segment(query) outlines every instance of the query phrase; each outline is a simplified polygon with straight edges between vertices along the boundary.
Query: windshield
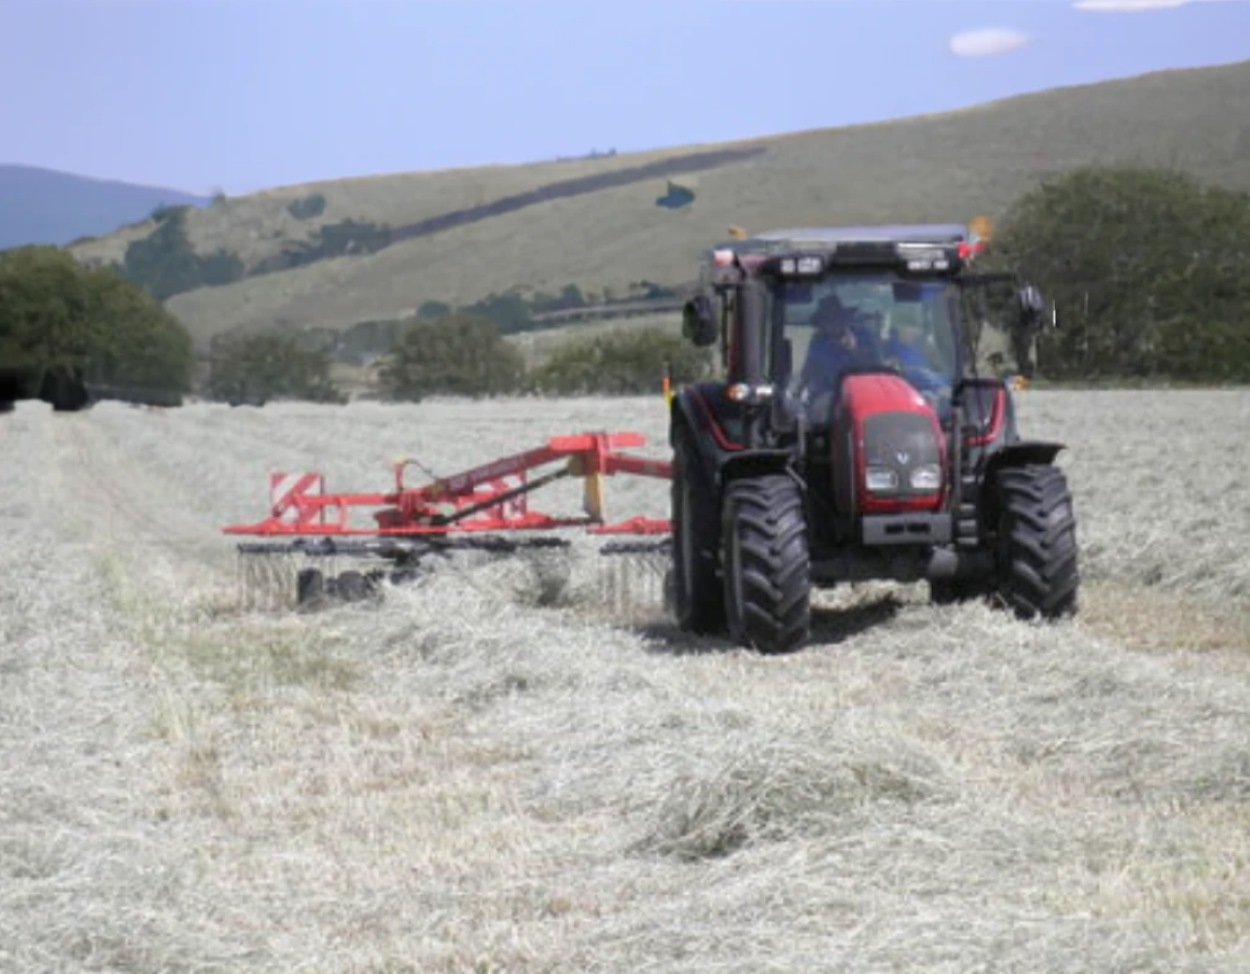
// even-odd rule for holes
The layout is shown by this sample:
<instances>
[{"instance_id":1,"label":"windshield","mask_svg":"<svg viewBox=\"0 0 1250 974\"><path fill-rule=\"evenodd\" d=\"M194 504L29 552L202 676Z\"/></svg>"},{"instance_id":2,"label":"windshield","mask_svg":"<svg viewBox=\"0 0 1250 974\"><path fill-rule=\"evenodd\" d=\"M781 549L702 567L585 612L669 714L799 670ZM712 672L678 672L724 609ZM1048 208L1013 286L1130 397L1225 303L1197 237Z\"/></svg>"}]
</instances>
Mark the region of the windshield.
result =
<instances>
[{"instance_id":1,"label":"windshield","mask_svg":"<svg viewBox=\"0 0 1250 974\"><path fill-rule=\"evenodd\" d=\"M960 318L960 292L957 284L946 280L915 281L891 272L834 275L816 283L781 283L773 298L775 334L781 336L777 351L788 394L801 403L811 422L827 421L834 392L842 375L853 369L892 368L905 378L943 416L949 409L951 389L960 364L955 342Z\"/></svg>"}]
</instances>

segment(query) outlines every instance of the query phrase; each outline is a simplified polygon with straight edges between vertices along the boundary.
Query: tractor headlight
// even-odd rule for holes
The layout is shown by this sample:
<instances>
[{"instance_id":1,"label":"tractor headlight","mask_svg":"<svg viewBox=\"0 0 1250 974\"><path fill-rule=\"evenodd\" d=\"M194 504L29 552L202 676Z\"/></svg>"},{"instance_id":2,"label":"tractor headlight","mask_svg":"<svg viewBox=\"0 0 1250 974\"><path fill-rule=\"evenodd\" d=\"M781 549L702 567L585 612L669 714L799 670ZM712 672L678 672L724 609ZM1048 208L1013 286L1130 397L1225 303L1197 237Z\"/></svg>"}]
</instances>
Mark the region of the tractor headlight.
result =
<instances>
[{"instance_id":1,"label":"tractor headlight","mask_svg":"<svg viewBox=\"0 0 1250 974\"><path fill-rule=\"evenodd\" d=\"M770 384L751 385L746 383L736 383L729 386L725 392L726 398L737 403L755 404L772 399L775 393L775 387Z\"/></svg>"},{"instance_id":2,"label":"tractor headlight","mask_svg":"<svg viewBox=\"0 0 1250 974\"><path fill-rule=\"evenodd\" d=\"M942 486L942 474L939 465L930 463L917 466L910 471L910 485L913 490L931 492L940 490Z\"/></svg>"},{"instance_id":3,"label":"tractor headlight","mask_svg":"<svg viewBox=\"0 0 1250 974\"><path fill-rule=\"evenodd\" d=\"M782 258L777 266L782 276L818 276L822 273L824 265L821 257L816 255L802 255L804 256Z\"/></svg>"},{"instance_id":4,"label":"tractor headlight","mask_svg":"<svg viewBox=\"0 0 1250 974\"><path fill-rule=\"evenodd\" d=\"M890 467L870 466L866 470L866 486L869 491L876 493L883 493L898 490L899 480L896 471Z\"/></svg>"}]
</instances>

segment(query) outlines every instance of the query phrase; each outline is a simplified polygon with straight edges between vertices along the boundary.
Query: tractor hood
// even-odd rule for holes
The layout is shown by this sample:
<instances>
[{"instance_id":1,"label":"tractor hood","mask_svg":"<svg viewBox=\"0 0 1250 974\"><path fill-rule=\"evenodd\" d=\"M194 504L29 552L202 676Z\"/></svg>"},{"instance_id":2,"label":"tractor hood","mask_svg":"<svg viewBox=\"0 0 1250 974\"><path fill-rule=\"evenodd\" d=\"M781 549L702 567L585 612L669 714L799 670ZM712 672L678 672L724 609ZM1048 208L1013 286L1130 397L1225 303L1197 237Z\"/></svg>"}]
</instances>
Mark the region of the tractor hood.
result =
<instances>
[{"instance_id":1,"label":"tractor hood","mask_svg":"<svg viewBox=\"0 0 1250 974\"><path fill-rule=\"evenodd\" d=\"M922 396L903 378L886 372L848 375L842 383L841 394L835 407L833 449L834 470L840 471L835 483L837 508L848 513L873 514L940 510L947 494L949 479L946 467L944 442L938 418Z\"/></svg>"}]
</instances>

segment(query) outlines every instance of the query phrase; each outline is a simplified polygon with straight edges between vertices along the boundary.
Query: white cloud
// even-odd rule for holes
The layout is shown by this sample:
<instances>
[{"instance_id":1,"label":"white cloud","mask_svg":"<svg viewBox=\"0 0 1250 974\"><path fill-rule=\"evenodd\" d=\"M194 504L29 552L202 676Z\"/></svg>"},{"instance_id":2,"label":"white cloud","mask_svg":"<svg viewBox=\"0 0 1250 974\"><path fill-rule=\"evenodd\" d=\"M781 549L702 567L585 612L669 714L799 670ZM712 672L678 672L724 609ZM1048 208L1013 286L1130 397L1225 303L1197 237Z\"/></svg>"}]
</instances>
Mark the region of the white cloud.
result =
<instances>
[{"instance_id":1,"label":"white cloud","mask_svg":"<svg viewBox=\"0 0 1250 974\"><path fill-rule=\"evenodd\" d=\"M1072 5L1075 9L1084 11L1105 13L1110 12L1142 12L1154 10L1175 8L1186 5L1193 0L1079 0Z\"/></svg>"},{"instance_id":2,"label":"white cloud","mask_svg":"<svg viewBox=\"0 0 1250 974\"><path fill-rule=\"evenodd\" d=\"M1245 0L1077 0L1072 5L1074 9L1088 12L1107 13L1133 13L1176 8L1197 3L1245 2Z\"/></svg>"},{"instance_id":3,"label":"white cloud","mask_svg":"<svg viewBox=\"0 0 1250 974\"><path fill-rule=\"evenodd\" d=\"M949 39L949 48L952 53L961 57L984 57L1002 55L1021 48L1030 42L1030 36L1015 30L1004 28L987 28L957 33Z\"/></svg>"}]
</instances>

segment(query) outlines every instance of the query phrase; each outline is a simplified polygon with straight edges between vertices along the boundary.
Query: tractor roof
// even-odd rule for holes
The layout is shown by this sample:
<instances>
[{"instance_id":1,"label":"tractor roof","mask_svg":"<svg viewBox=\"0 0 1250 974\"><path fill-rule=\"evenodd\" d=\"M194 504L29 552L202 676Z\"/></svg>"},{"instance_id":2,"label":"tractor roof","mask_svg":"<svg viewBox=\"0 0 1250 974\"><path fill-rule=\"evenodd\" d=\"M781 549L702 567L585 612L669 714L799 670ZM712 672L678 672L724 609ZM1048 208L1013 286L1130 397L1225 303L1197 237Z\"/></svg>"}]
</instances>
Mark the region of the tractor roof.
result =
<instances>
[{"instance_id":1,"label":"tractor roof","mask_svg":"<svg viewBox=\"0 0 1250 974\"><path fill-rule=\"evenodd\" d=\"M721 243L704 253L700 277L705 284L731 283L744 273L752 275L769 268L784 276L817 277L836 267L905 267L910 273L956 274L967 259L982 247L979 238L962 224L920 224L779 229Z\"/></svg>"},{"instance_id":2,"label":"tractor roof","mask_svg":"<svg viewBox=\"0 0 1250 974\"><path fill-rule=\"evenodd\" d=\"M859 243L880 243L957 244L969 239L967 227L959 224L922 224L914 225L837 226L781 229L763 232L744 239L734 240L718 245L717 249L726 249L741 253L774 253L809 250L834 250L840 245Z\"/></svg>"}]
</instances>

